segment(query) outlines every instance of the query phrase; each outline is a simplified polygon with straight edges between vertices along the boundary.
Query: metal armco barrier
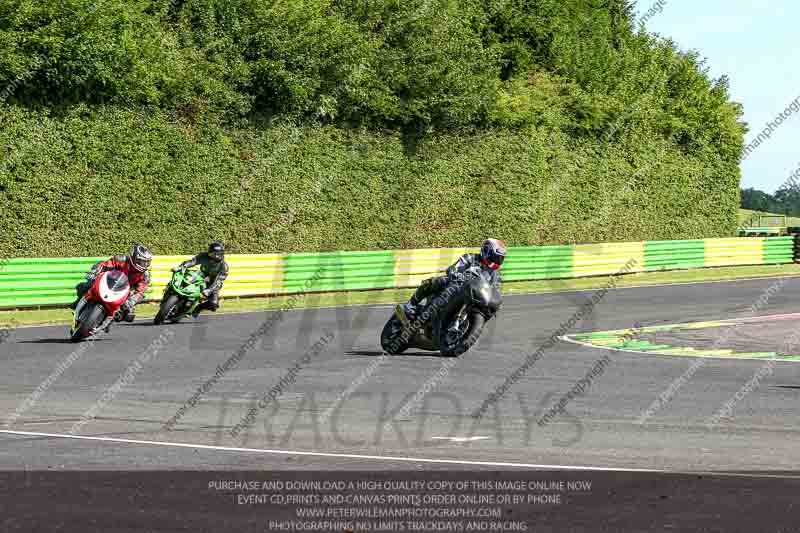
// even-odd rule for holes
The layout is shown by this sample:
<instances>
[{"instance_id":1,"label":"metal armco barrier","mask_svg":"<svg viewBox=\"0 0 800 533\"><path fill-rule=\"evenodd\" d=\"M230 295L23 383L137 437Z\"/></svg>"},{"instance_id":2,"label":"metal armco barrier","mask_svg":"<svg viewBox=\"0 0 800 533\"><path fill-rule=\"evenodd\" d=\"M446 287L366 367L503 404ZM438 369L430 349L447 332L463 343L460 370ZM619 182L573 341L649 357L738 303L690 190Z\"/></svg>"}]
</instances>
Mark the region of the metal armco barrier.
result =
<instances>
[{"instance_id":1,"label":"metal armco barrier","mask_svg":"<svg viewBox=\"0 0 800 533\"><path fill-rule=\"evenodd\" d=\"M733 238L675 241L661 241L511 248L502 272L505 281L541 280L617 274L631 259L636 260L630 273L723 266L793 263L800 255L800 243L795 244L795 236L756 238ZM463 253L478 250L461 248L382 251L239 255L229 255L230 274L222 292L222 297L261 296L300 292L308 279L317 278L309 290L315 292L325 292L416 287L425 278L440 274ZM107 257L87 258L20 258L8 260L0 270L0 308L20 308L69 304L75 296L75 286L94 263ZM171 276L170 268L190 256L159 256L154 259L151 271L152 284L145 296L151 301L158 300Z\"/></svg>"}]
</instances>

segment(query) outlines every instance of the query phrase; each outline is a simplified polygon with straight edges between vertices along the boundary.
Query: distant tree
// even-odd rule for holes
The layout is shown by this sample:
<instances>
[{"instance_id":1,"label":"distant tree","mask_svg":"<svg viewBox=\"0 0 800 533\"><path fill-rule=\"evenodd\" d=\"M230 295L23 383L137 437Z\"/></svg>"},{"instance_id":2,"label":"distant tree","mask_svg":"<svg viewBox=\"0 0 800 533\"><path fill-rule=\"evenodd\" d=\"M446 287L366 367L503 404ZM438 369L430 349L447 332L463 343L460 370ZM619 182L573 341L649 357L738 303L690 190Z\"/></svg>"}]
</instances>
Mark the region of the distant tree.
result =
<instances>
[{"instance_id":1,"label":"distant tree","mask_svg":"<svg viewBox=\"0 0 800 533\"><path fill-rule=\"evenodd\" d=\"M752 188L746 188L741 190L741 207L745 209L768 212L773 210L776 206L775 198L765 192Z\"/></svg>"},{"instance_id":2,"label":"distant tree","mask_svg":"<svg viewBox=\"0 0 800 533\"><path fill-rule=\"evenodd\" d=\"M780 210L779 213L786 214L792 216L800 216L800 191L792 187L782 187L775 192L774 199L776 204Z\"/></svg>"}]
</instances>

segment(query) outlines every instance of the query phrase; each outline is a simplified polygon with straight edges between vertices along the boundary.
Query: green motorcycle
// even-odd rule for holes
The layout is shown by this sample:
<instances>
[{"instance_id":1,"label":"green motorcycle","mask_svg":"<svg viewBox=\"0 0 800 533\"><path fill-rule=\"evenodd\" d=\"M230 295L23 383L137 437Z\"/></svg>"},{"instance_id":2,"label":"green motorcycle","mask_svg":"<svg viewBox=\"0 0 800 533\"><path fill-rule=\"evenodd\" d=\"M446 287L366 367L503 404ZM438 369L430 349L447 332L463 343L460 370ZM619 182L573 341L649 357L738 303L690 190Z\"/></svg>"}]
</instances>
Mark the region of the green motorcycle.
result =
<instances>
[{"instance_id":1,"label":"green motorcycle","mask_svg":"<svg viewBox=\"0 0 800 533\"><path fill-rule=\"evenodd\" d=\"M178 270L173 273L171 280L165 289L160 305L160 309L154 320L154 325L160 325L167 321L174 323L191 314L200 303L202 291L206 289L205 277L200 270Z\"/></svg>"}]
</instances>

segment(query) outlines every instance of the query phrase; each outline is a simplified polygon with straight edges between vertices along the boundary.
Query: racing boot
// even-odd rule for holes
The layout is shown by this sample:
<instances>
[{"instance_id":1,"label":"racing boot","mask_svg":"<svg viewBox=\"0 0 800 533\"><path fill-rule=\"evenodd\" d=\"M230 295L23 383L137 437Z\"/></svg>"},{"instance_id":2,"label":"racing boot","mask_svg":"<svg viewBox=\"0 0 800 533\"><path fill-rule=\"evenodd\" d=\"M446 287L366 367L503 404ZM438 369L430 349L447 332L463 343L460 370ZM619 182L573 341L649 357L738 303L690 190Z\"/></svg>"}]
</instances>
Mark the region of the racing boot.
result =
<instances>
[{"instance_id":1,"label":"racing boot","mask_svg":"<svg viewBox=\"0 0 800 533\"><path fill-rule=\"evenodd\" d=\"M191 314L194 319L198 318L199 314L204 310L208 309L207 302L208 301L203 301L193 310Z\"/></svg>"}]
</instances>

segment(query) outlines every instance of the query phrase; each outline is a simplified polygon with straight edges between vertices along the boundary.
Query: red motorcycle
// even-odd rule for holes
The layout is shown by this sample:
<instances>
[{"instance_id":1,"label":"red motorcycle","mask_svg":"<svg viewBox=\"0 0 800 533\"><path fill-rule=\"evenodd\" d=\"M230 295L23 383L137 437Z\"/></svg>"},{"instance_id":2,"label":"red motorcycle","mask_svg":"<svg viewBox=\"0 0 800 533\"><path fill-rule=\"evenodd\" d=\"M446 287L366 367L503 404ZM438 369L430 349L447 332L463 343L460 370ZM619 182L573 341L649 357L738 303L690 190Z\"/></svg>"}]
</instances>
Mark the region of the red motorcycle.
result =
<instances>
[{"instance_id":1,"label":"red motorcycle","mask_svg":"<svg viewBox=\"0 0 800 533\"><path fill-rule=\"evenodd\" d=\"M100 274L94 281L91 287L81 299L75 309L73 323L70 333L72 342L78 342L94 336L100 330L109 326L119 312L122 305L128 298L130 291L130 284L126 274L118 270L112 270Z\"/></svg>"}]
</instances>

